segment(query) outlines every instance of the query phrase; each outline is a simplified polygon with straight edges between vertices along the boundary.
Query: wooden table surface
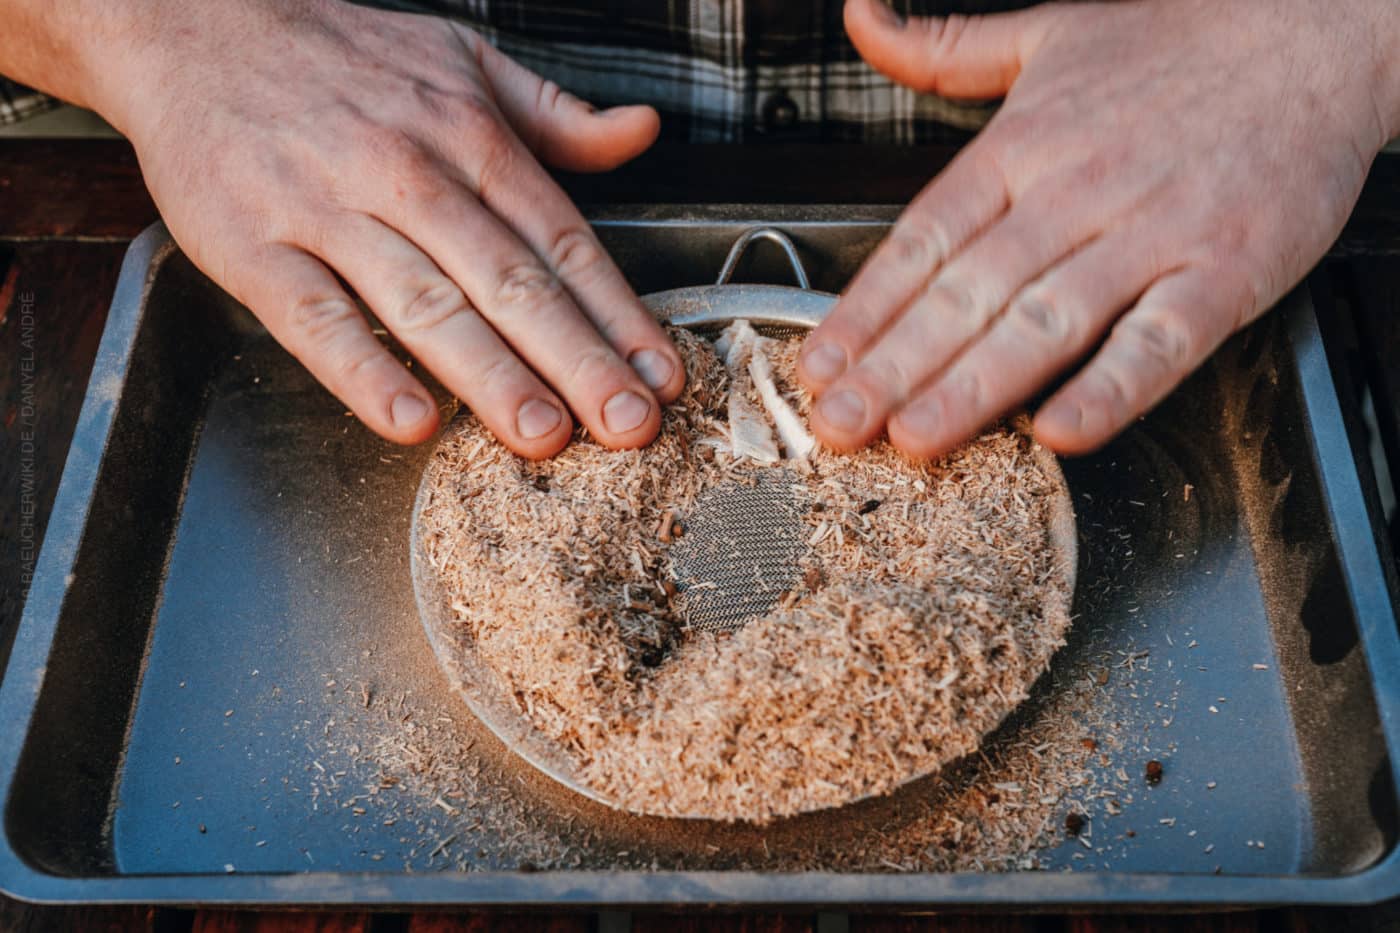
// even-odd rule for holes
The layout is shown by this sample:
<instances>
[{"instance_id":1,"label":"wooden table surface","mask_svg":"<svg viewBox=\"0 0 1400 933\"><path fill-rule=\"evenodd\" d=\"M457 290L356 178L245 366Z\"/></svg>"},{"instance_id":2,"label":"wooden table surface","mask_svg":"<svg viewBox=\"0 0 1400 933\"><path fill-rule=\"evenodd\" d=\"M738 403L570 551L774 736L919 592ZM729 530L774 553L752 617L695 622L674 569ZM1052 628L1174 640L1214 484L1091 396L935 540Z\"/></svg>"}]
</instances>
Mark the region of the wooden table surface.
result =
<instances>
[{"instance_id":1,"label":"wooden table surface","mask_svg":"<svg viewBox=\"0 0 1400 933\"><path fill-rule=\"evenodd\" d=\"M7 655L21 609L25 567L19 545L42 536L125 248L157 215L141 181L135 156L124 142L103 140L0 140L0 450L0 538L0 659ZM1184 915L999 916L990 914L889 917L857 914L595 914L255 912L128 907L57 908L28 906L0 896L0 932L49 930L238 931L315 931L354 933L541 930L573 933L622 931L796 933L989 930L1010 933L1084 933L1116 931L1230 931L1234 933L1400 929L1400 905L1340 910L1299 909ZM823 148L670 147L654 152L629 168L609 176L563 179L580 202L904 203L952 154L946 149L881 149L843 146ZM1358 385L1368 381L1375 398L1378 432L1392 463L1400 467L1400 372L1393 363L1400 348L1400 155L1378 161L1359 206L1328 260L1355 320ZM32 473L21 476L17 446L31 429L35 446ZM32 348L24 345L19 319L29 310L43 319ZM23 352L35 361L31 370L17 366Z\"/></svg>"}]
</instances>

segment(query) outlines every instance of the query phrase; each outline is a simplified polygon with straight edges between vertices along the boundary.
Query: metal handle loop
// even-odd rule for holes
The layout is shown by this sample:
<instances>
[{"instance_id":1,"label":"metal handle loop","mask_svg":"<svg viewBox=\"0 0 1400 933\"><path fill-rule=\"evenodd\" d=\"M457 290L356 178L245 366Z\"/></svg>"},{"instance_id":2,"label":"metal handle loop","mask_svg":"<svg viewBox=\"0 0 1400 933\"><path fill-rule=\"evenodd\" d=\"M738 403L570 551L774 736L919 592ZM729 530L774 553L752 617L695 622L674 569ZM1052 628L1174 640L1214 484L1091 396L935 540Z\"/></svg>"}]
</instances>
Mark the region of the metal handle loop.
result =
<instances>
[{"instance_id":1,"label":"metal handle loop","mask_svg":"<svg viewBox=\"0 0 1400 933\"><path fill-rule=\"evenodd\" d=\"M776 244L782 249L790 264L799 287L804 290L811 290L810 281L794 244L786 234L774 227L755 227L747 230L735 241L724 262L717 281L717 285L726 285L732 276L742 256L752 242L761 239L768 240Z\"/></svg>"}]
</instances>

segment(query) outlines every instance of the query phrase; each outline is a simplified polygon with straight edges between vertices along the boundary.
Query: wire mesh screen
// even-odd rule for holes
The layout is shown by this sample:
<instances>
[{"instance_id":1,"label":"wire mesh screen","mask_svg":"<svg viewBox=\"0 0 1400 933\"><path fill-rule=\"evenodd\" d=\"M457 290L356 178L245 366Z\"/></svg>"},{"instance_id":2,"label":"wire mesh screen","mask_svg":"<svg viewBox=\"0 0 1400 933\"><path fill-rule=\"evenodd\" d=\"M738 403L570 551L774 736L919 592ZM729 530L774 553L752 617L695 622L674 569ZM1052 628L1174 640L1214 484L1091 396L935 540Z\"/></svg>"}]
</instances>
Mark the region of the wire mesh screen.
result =
<instances>
[{"instance_id":1,"label":"wire mesh screen","mask_svg":"<svg viewBox=\"0 0 1400 933\"><path fill-rule=\"evenodd\" d=\"M803 534L807 495L789 471L777 469L759 474L752 485L736 482L726 483L702 494L685 520L685 535L671 547L679 610L689 625L700 631L730 631L774 608L786 593L799 587L802 574L799 563L806 550Z\"/></svg>"}]
</instances>

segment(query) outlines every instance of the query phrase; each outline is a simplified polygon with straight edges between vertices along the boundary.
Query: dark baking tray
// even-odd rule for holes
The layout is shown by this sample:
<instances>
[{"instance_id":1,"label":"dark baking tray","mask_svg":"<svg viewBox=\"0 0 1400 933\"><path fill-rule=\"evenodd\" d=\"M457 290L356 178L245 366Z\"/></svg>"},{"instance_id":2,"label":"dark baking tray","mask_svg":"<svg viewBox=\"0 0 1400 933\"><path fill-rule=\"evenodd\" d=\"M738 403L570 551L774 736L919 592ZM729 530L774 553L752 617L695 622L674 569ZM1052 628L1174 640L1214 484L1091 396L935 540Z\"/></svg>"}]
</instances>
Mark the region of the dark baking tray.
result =
<instances>
[{"instance_id":1,"label":"dark baking tray","mask_svg":"<svg viewBox=\"0 0 1400 933\"><path fill-rule=\"evenodd\" d=\"M995 738L1009 743L1065 685L1146 648L1151 662L1104 685L1101 710L1122 734L1104 767L1139 775L1148 756L1166 763L1166 779L1134 790L1130 835L1102 830L1093 858L1068 837L1039 853L1045 871L937 873L795 870L785 851L817 836L855 847L873 835L892 834L933 785L919 781L887 800L758 829L620 818L517 768L444 687L418 624L408 572L408 516L427 449L398 450L372 437L284 354L250 316L196 272L157 226L130 247L29 597L0 691L0 776L4 805L0 889L41 901L304 904L845 905L892 909L947 905L1173 905L1370 902L1400 894L1395 767L1400 661L1388 559L1344 421L1308 285L1227 346L1180 390L1101 453L1065 464L1079 517L1081 561L1076 628L1027 706ZM710 281L736 234L754 223L779 224L797 240L818 289L839 290L894 217L887 208L716 207L594 211L598 231L639 292ZM350 792L375 780L375 736L410 719L451 738L471 778L471 799L400 803L393 824ZM520 840L554 833L567 844L569 869L533 870ZM753 281L782 276L780 259L756 253L742 272ZM952 775L976 782L978 762L966 762ZM1094 826L1125 826L1095 812Z\"/></svg>"}]
</instances>

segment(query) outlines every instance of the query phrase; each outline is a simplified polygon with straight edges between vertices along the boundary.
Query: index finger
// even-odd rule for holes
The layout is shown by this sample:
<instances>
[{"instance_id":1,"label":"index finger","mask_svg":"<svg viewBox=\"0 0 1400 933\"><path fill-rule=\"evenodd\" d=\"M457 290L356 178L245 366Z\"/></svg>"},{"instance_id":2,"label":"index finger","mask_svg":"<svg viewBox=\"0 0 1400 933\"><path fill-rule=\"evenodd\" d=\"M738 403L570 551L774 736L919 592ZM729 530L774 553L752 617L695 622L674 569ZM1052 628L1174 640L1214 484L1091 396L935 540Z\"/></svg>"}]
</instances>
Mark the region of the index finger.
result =
<instances>
[{"instance_id":1,"label":"index finger","mask_svg":"<svg viewBox=\"0 0 1400 933\"><path fill-rule=\"evenodd\" d=\"M461 137L461 142L446 146L446 156L480 200L533 251L567 289L580 310L613 349L641 376L657 399L664 404L678 397L684 383L684 369L678 353L661 327L645 309L570 198L540 165L524 143L504 126L504 117L496 117L497 123Z\"/></svg>"},{"instance_id":2,"label":"index finger","mask_svg":"<svg viewBox=\"0 0 1400 933\"><path fill-rule=\"evenodd\" d=\"M450 180L451 169L442 165L430 177L420 180L412 206L395 205L380 218L429 257L463 292L473 308L536 373L557 392L598 441L612 448L639 447L653 440L660 424L659 405L638 370L636 350L631 367L581 311L559 279L498 215L489 210L463 184ZM670 345L660 327L652 322L665 345ZM354 252L345 230L346 254Z\"/></svg>"},{"instance_id":3,"label":"index finger","mask_svg":"<svg viewBox=\"0 0 1400 933\"><path fill-rule=\"evenodd\" d=\"M838 379L902 311L937 270L964 245L1005 211L1011 201L999 166L973 142L909 205L885 240L868 259L828 317L808 337L799 360L798 376L809 389L818 394Z\"/></svg>"}]
</instances>

